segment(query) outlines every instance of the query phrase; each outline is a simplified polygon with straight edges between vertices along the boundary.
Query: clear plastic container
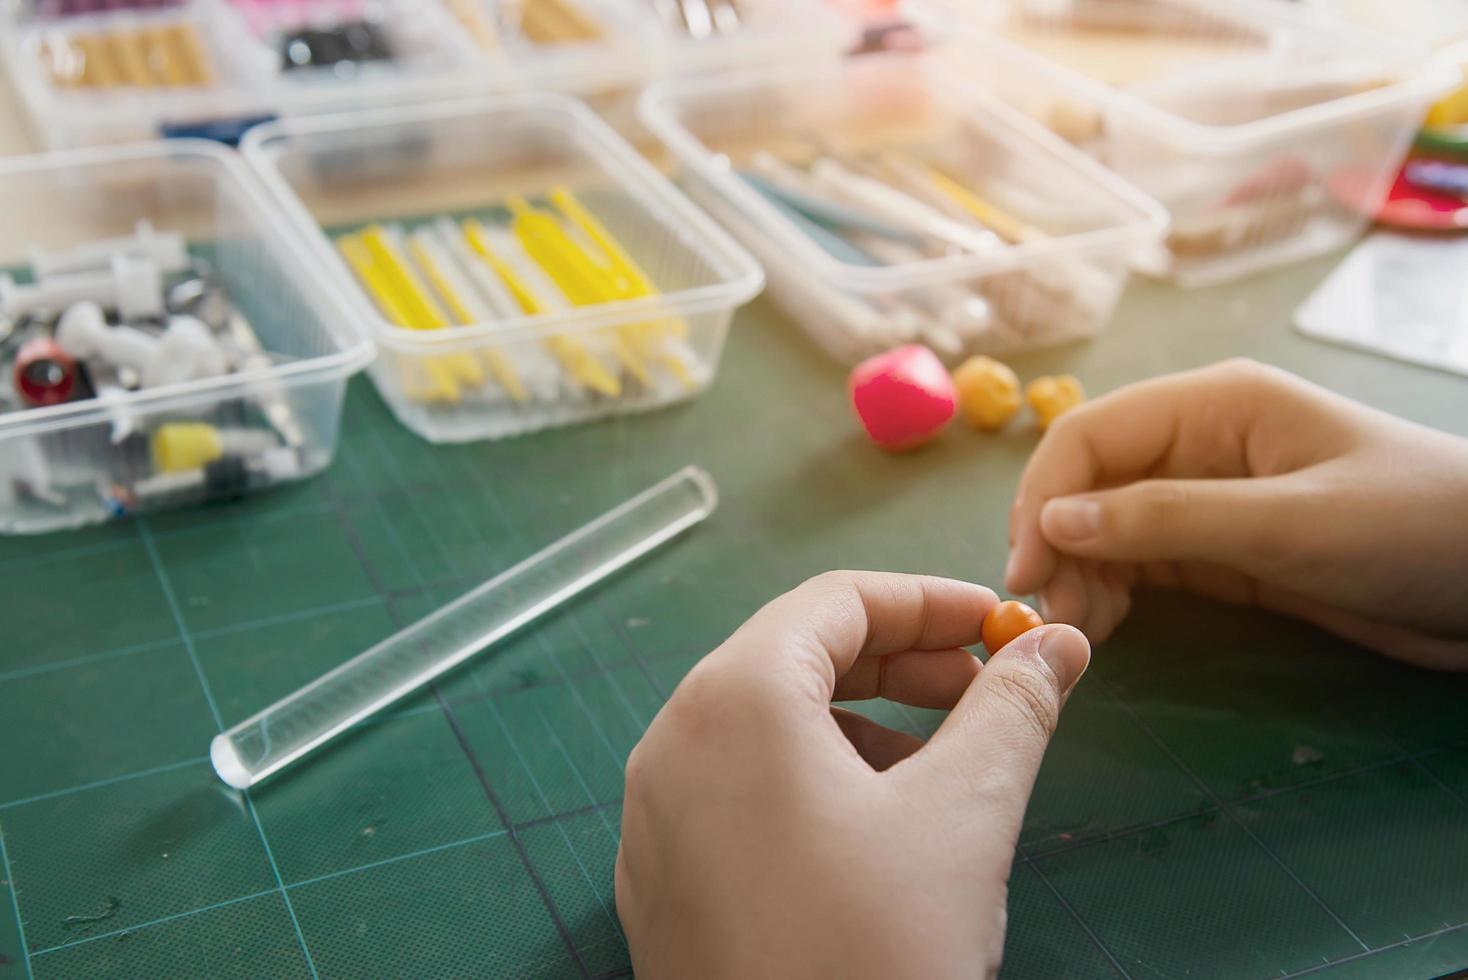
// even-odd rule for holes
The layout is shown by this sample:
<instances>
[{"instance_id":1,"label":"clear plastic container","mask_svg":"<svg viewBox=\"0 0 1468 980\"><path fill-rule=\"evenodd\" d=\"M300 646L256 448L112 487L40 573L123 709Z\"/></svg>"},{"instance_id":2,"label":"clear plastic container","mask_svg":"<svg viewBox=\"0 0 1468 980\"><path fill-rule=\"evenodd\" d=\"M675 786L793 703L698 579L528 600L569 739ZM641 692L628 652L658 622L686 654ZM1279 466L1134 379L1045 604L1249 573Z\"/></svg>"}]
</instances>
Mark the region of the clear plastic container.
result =
<instances>
[{"instance_id":1,"label":"clear plastic container","mask_svg":"<svg viewBox=\"0 0 1468 980\"><path fill-rule=\"evenodd\" d=\"M6 66L42 140L57 149L166 137L211 123L236 122L243 126L275 115L385 104L476 91L495 82L463 32L438 4L404 0L315 1L309 4L263 2L242 8L227 0L183 0L175 6L152 9L120 9L53 19L19 20L0 32ZM283 21L288 10L311 12L304 24L323 27L357 15L375 24L393 56L387 60L285 71ZM127 51L133 38L155 38L172 28L193 37L202 73L180 79L155 71L145 85L127 73L171 50L165 46ZM93 60L104 68L104 79L75 77L54 67L85 64L88 39L100 39L105 46Z\"/></svg>"},{"instance_id":2,"label":"clear plastic container","mask_svg":"<svg viewBox=\"0 0 1468 980\"><path fill-rule=\"evenodd\" d=\"M253 119L276 111L270 92L275 72L272 53L246 36L243 27L223 9L205 0L193 0L155 9L128 9L29 21L20 16L0 30L0 47L11 81L30 114L37 135L48 147L60 149L157 138L165 125L223 118ZM151 45L172 46L170 73L181 63L177 47L181 37L194 46L192 72L165 85L139 85L129 80L128 68L147 63L150 52L134 48L135 60L125 67L115 50L99 51L95 45L148 38Z\"/></svg>"},{"instance_id":3,"label":"clear plastic container","mask_svg":"<svg viewBox=\"0 0 1468 980\"><path fill-rule=\"evenodd\" d=\"M509 31L499 24L508 6L503 0L440 0L476 49L479 57L494 78L496 90L548 90L588 97L595 95L624 95L641 87L655 69L646 52L657 40L651 19L624 0L541 0L573 11L574 29L552 30L522 23ZM491 24L488 33L480 25Z\"/></svg>"},{"instance_id":4,"label":"clear plastic container","mask_svg":"<svg viewBox=\"0 0 1468 980\"><path fill-rule=\"evenodd\" d=\"M598 36L564 43L537 43L520 31L500 28L490 40L475 25L496 24L497 0L178 0L165 6L120 8L65 16L35 16L13 6L0 24L0 55L43 143L57 149L109 144L183 134L232 140L250 124L280 116L378 107L507 91L547 89L585 95L635 93L656 68L657 35L651 20L620 0L545 0L576 6ZM370 23L390 56L328 65L294 64L312 51L299 33L354 22ZM203 77L136 84L123 71L163 55L134 45L134 39L155 39L170 31L188 31L207 70ZM107 38L103 61L107 84L76 76L95 38Z\"/></svg>"},{"instance_id":5,"label":"clear plastic container","mask_svg":"<svg viewBox=\"0 0 1468 980\"><path fill-rule=\"evenodd\" d=\"M235 154L207 141L180 141L0 159L0 212L5 215L5 234L0 241L0 268L23 282L36 248L54 252L133 233L139 221L185 236L190 252L206 261L264 350L256 365L232 374L35 408L0 412L0 532L36 532L102 522L124 511L142 511L195 502L312 475L328 465L336 446L345 383L372 357L371 344L345 327L344 299L318 277L308 252L290 235L281 214ZM192 466L157 480L154 440L161 426L204 422L255 447L231 475Z\"/></svg>"},{"instance_id":6,"label":"clear plastic container","mask_svg":"<svg viewBox=\"0 0 1468 980\"><path fill-rule=\"evenodd\" d=\"M566 96L528 94L349 114L280 120L251 131L241 148L290 213L302 235L350 298L353 318L378 344L379 356L371 372L381 394L405 425L434 442L497 438L614 414L655 408L696 396L713 379L734 310L761 290L762 271L746 253L581 103ZM549 221L551 191L579 203L592 220L571 233L582 249L600 256L604 239L619 253L617 282L637 280L643 288L581 306L518 247L505 206L519 196ZM364 242L373 234L400 238L397 269L410 264L418 280L418 314L394 317L380 290L368 287L344 242ZM477 249L481 243L511 270L508 278ZM421 294L439 311L435 321L422 310Z\"/></svg>"},{"instance_id":7,"label":"clear plastic container","mask_svg":"<svg viewBox=\"0 0 1468 980\"><path fill-rule=\"evenodd\" d=\"M1188 287L1218 282L1338 247L1357 237L1379 205L1429 103L1454 84L1451 71L1312 10L1284 3L1237 0L1223 5L1197 0L994 0L956 5L973 27L961 43L972 77L1090 153L1168 207L1173 224L1167 244L1148 268Z\"/></svg>"},{"instance_id":8,"label":"clear plastic container","mask_svg":"<svg viewBox=\"0 0 1468 980\"><path fill-rule=\"evenodd\" d=\"M651 24L654 37L658 40L662 73L680 75L720 72L800 61L834 59L851 44L857 34L853 23L819 0L620 0L625 6L637 10Z\"/></svg>"},{"instance_id":9,"label":"clear plastic container","mask_svg":"<svg viewBox=\"0 0 1468 980\"><path fill-rule=\"evenodd\" d=\"M988 98L936 53L886 53L857 57L841 63L664 83L647 92L640 105L643 120L674 152L690 192L753 250L769 272L771 294L830 355L847 364L901 343L923 341L945 357L1046 346L1095 335L1109 320L1137 250L1155 246L1167 222L1157 204L1015 110ZM867 263L831 250L804 224L759 189L750 174L770 162L798 161L813 151L822 159L809 172L835 158L849 171L872 165L935 168L1009 219L1003 241L976 221L963 222L973 245Z\"/></svg>"},{"instance_id":10,"label":"clear plastic container","mask_svg":"<svg viewBox=\"0 0 1468 980\"><path fill-rule=\"evenodd\" d=\"M417 0L225 0L209 0L215 18L233 32L243 24L249 37L266 51L282 104L288 109L326 109L373 105L381 96L435 96L441 87L462 84L462 74L476 70L476 51L457 22L437 3ZM361 60L312 60L312 47L307 37L346 28L358 32L361 49L377 48ZM374 32L373 38L361 33L365 29Z\"/></svg>"}]
</instances>

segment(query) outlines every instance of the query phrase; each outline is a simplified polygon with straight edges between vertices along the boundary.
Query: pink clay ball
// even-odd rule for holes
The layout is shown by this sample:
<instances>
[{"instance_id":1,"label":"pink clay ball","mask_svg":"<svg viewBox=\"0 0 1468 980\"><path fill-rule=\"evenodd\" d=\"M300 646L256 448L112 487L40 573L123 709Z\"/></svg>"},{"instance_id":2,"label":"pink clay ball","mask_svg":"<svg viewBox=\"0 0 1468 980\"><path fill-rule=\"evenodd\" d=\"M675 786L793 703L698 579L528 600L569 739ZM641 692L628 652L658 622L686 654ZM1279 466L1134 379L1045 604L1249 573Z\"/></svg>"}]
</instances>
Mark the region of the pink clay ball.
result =
<instances>
[{"instance_id":1,"label":"pink clay ball","mask_svg":"<svg viewBox=\"0 0 1468 980\"><path fill-rule=\"evenodd\" d=\"M934 352L921 345L906 345L865 360L853 369L848 384L852 405L868 436L881 448L891 451L903 451L916 448L931 440L955 417L958 404L957 390L949 373Z\"/></svg>"}]
</instances>

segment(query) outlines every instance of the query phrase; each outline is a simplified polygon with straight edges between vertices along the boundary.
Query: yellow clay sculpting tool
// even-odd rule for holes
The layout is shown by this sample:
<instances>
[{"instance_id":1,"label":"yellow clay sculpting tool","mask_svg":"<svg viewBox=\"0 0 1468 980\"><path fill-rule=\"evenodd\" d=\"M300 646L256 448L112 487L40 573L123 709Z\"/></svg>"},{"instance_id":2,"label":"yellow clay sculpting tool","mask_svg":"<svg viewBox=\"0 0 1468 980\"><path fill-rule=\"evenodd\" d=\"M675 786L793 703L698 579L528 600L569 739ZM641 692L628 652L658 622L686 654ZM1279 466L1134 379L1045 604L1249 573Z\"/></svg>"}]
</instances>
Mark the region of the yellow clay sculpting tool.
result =
<instances>
[{"instance_id":1,"label":"yellow clay sculpting tool","mask_svg":"<svg viewBox=\"0 0 1468 980\"><path fill-rule=\"evenodd\" d=\"M139 32L116 32L109 37L109 42L124 81L127 85L142 88L154 87L155 82L147 61L143 38Z\"/></svg>"},{"instance_id":2,"label":"yellow clay sculpting tool","mask_svg":"<svg viewBox=\"0 0 1468 980\"><path fill-rule=\"evenodd\" d=\"M525 36L535 43L549 45L596 41L602 36L601 26L568 0L524 0L521 4L520 29Z\"/></svg>"},{"instance_id":3,"label":"yellow clay sculpting tool","mask_svg":"<svg viewBox=\"0 0 1468 980\"><path fill-rule=\"evenodd\" d=\"M387 320L397 326L411 329L409 315L400 297L384 272L376 263L370 251L360 238L352 235L344 235L335 240L339 251ZM403 363L422 367L428 378L427 385L418 383L410 376L405 377L405 387L410 398L421 401L459 401L459 389L451 372L435 358L421 358Z\"/></svg>"},{"instance_id":4,"label":"yellow clay sculpting tool","mask_svg":"<svg viewBox=\"0 0 1468 980\"><path fill-rule=\"evenodd\" d=\"M379 225L372 225L361 232L362 239L378 266L383 269L407 311L410 328L420 330L436 330L447 326L449 321L417 276L400 248L396 235ZM460 380L472 384L481 384L485 379L484 371L474 358L463 352L437 356Z\"/></svg>"},{"instance_id":5,"label":"yellow clay sculpting tool","mask_svg":"<svg viewBox=\"0 0 1468 980\"><path fill-rule=\"evenodd\" d=\"M472 250L485 261L504 283L526 314L534 315L546 312L548 307L507 259L499 254L490 241L488 233L481 223L473 219L466 219L462 226L463 235ZM578 383L589 389L611 397L620 395L621 383L577 339L561 334L546 337L547 344L565 369Z\"/></svg>"},{"instance_id":6,"label":"yellow clay sculpting tool","mask_svg":"<svg viewBox=\"0 0 1468 980\"><path fill-rule=\"evenodd\" d=\"M608 285L604 277L608 270L597 265L566 233L559 223L551 216L530 206L522 197L510 196L506 202L513 215L511 228L522 247L551 278L575 306L591 305L616 298L615 288Z\"/></svg>"},{"instance_id":7,"label":"yellow clay sculpting tool","mask_svg":"<svg viewBox=\"0 0 1468 980\"><path fill-rule=\"evenodd\" d=\"M975 219L1011 243L1022 243L1043 236L1038 230L1021 222L1005 211L983 199L968 188L936 168L928 168L928 179L937 190L953 201Z\"/></svg>"},{"instance_id":8,"label":"yellow clay sculpting tool","mask_svg":"<svg viewBox=\"0 0 1468 980\"><path fill-rule=\"evenodd\" d=\"M512 196L506 201L513 215L512 229L524 250L547 274L575 306L597 305L625 298L616 287L615 278L609 266L600 265L576 243L554 217L530 206L523 198ZM636 348L639 337L638 324L613 330L613 348L624 367L645 388L651 388L651 375Z\"/></svg>"},{"instance_id":9,"label":"yellow clay sculpting tool","mask_svg":"<svg viewBox=\"0 0 1468 980\"><path fill-rule=\"evenodd\" d=\"M458 271L469 295L475 297L485 312L484 320L492 322L517 319L525 315L525 310L510 291L502 277L473 251L458 224L451 217L443 216L434 221L432 232L440 251ZM521 335L498 349L484 351L487 358L501 350L534 401L557 401L568 393L563 386L563 370L540 337L533 339ZM571 380L570 394L575 395L580 391Z\"/></svg>"},{"instance_id":10,"label":"yellow clay sculpting tool","mask_svg":"<svg viewBox=\"0 0 1468 980\"><path fill-rule=\"evenodd\" d=\"M511 293L501 277L472 251L455 221L447 216L436 219L432 227L439 246L450 256L475 287L475 293L488 310L487 319L496 320L520 316L525 310Z\"/></svg>"},{"instance_id":11,"label":"yellow clay sculpting tool","mask_svg":"<svg viewBox=\"0 0 1468 980\"><path fill-rule=\"evenodd\" d=\"M161 80L161 84L168 87L181 87L187 84L186 72L169 41L167 32L161 27L139 31L139 40L150 70L154 77Z\"/></svg>"},{"instance_id":12,"label":"yellow clay sculpting tool","mask_svg":"<svg viewBox=\"0 0 1468 980\"><path fill-rule=\"evenodd\" d=\"M482 0L448 0L447 6L477 45L485 52L494 52L500 50L501 44L498 30L494 22L482 5Z\"/></svg>"},{"instance_id":13,"label":"yellow clay sculpting tool","mask_svg":"<svg viewBox=\"0 0 1468 980\"><path fill-rule=\"evenodd\" d=\"M620 298L627 299L655 297L662 295L650 278L605 227L564 185L558 185L549 192L548 199L574 227L602 253L606 263L616 274ZM665 317L654 321L636 325L639 347L645 355L667 368L687 388L695 388L697 384L682 357L658 347L658 341L667 336L683 341L689 334L688 323L681 317Z\"/></svg>"},{"instance_id":14,"label":"yellow clay sculpting tool","mask_svg":"<svg viewBox=\"0 0 1468 980\"><path fill-rule=\"evenodd\" d=\"M413 273L406 260L400 253L397 243L382 226L374 225L363 229L359 235L377 264L384 272L409 315L410 326L415 329L430 330L447 326L447 318L427 293L423 285Z\"/></svg>"},{"instance_id":15,"label":"yellow clay sculpting tool","mask_svg":"<svg viewBox=\"0 0 1468 980\"><path fill-rule=\"evenodd\" d=\"M419 230L409 236L407 246L414 261L447 308L455 323L466 326L491 320L487 310L479 309L467 284L455 281L457 273L450 260L441 253L427 230ZM495 379L515 401L523 403L529 399L528 392L508 360L499 352L487 348L481 353Z\"/></svg>"},{"instance_id":16,"label":"yellow clay sculpting tool","mask_svg":"<svg viewBox=\"0 0 1468 980\"><path fill-rule=\"evenodd\" d=\"M442 257L436 254L432 243L426 240L424 232L419 231L409 235L407 242L408 252L414 263L436 295L442 302L453 322L459 325L468 325L481 322L484 318L471 311L464 298L449 280L450 273L445 269Z\"/></svg>"},{"instance_id":17,"label":"yellow clay sculpting tool","mask_svg":"<svg viewBox=\"0 0 1468 980\"><path fill-rule=\"evenodd\" d=\"M476 219L466 219L462 226L464 238L474 252L489 265L505 284L524 313L533 315L545 312L545 308L540 300L509 264L493 249L483 226Z\"/></svg>"},{"instance_id":18,"label":"yellow clay sculpting tool","mask_svg":"<svg viewBox=\"0 0 1468 980\"><path fill-rule=\"evenodd\" d=\"M74 48L81 53L83 66L81 80L83 85L100 88L113 88L121 84L121 70L105 36L85 35L75 39Z\"/></svg>"},{"instance_id":19,"label":"yellow clay sculpting tool","mask_svg":"<svg viewBox=\"0 0 1468 980\"><path fill-rule=\"evenodd\" d=\"M650 279L603 225L586 209L567 187L559 185L549 191L548 198L556 209L600 249L612 267L630 283L638 296L658 295L658 291L653 285Z\"/></svg>"},{"instance_id":20,"label":"yellow clay sculpting tool","mask_svg":"<svg viewBox=\"0 0 1468 980\"><path fill-rule=\"evenodd\" d=\"M671 374L687 390L695 389L698 385L698 380L688 362L692 356L685 353L688 349L682 342L674 340L671 345L661 344L651 352L652 359Z\"/></svg>"},{"instance_id":21,"label":"yellow clay sculpting tool","mask_svg":"<svg viewBox=\"0 0 1468 980\"><path fill-rule=\"evenodd\" d=\"M621 373L621 363L611 341L603 331L583 328L553 330L548 336L555 342L552 350L561 352L575 365L575 377L592 390L606 395L621 394L624 389ZM512 231L506 228L491 228L486 231L493 248L515 269L518 276L550 312L565 312L573 309L573 305L549 275L525 250Z\"/></svg>"},{"instance_id":22,"label":"yellow clay sculpting tool","mask_svg":"<svg viewBox=\"0 0 1468 980\"><path fill-rule=\"evenodd\" d=\"M601 250L612 267L630 287L628 298L659 297L661 293L647 274L599 220L563 185L558 185L551 190L548 196L552 204L584 235ZM689 331L687 322L680 316L659 320L656 325L660 331L666 331L680 339L686 339Z\"/></svg>"},{"instance_id":23,"label":"yellow clay sculpting tool","mask_svg":"<svg viewBox=\"0 0 1468 980\"><path fill-rule=\"evenodd\" d=\"M174 24L166 29L167 38L182 67L182 73L186 85L204 87L214 84L214 73L211 61L194 27L188 24Z\"/></svg>"},{"instance_id":24,"label":"yellow clay sculpting tool","mask_svg":"<svg viewBox=\"0 0 1468 980\"><path fill-rule=\"evenodd\" d=\"M926 236L977 254L992 254L1001 244L1001 239L993 232L984 227L950 218L940 210L884 181L863 173L832 157L821 157L810 168L810 175L821 189L848 203L868 210L878 217L920 235Z\"/></svg>"},{"instance_id":25,"label":"yellow clay sculpting tool","mask_svg":"<svg viewBox=\"0 0 1468 980\"><path fill-rule=\"evenodd\" d=\"M385 317L396 326L406 327L408 320L405 310L364 244L355 235L343 235L335 240L338 250L369 293Z\"/></svg>"}]
</instances>

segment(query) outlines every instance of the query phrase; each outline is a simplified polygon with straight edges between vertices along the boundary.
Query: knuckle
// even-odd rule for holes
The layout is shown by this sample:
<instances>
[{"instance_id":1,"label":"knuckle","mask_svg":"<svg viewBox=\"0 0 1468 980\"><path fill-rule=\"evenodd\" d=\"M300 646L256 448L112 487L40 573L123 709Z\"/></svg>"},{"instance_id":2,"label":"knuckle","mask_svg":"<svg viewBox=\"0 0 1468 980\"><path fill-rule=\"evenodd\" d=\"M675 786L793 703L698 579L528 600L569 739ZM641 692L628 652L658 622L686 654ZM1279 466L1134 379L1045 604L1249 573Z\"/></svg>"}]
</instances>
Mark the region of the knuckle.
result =
<instances>
[{"instance_id":1,"label":"knuckle","mask_svg":"<svg viewBox=\"0 0 1468 980\"><path fill-rule=\"evenodd\" d=\"M625 796L630 799L640 796L646 787L647 773L646 750L644 742L639 742L628 755L624 770Z\"/></svg>"},{"instance_id":2,"label":"knuckle","mask_svg":"<svg viewBox=\"0 0 1468 980\"><path fill-rule=\"evenodd\" d=\"M822 572L805 581L801 587L823 594L848 592L855 588L858 573L851 570L837 569Z\"/></svg>"},{"instance_id":3,"label":"knuckle","mask_svg":"<svg viewBox=\"0 0 1468 980\"><path fill-rule=\"evenodd\" d=\"M1175 532L1187 526L1190 512L1193 506L1193 496L1189 487L1182 483L1165 481L1151 484L1145 494L1143 508L1149 523L1148 533L1165 540Z\"/></svg>"},{"instance_id":4,"label":"knuckle","mask_svg":"<svg viewBox=\"0 0 1468 980\"><path fill-rule=\"evenodd\" d=\"M1244 356L1235 356L1226 359L1215 366L1215 370L1229 376L1243 378L1257 377L1265 368L1264 364L1252 358Z\"/></svg>"},{"instance_id":5,"label":"knuckle","mask_svg":"<svg viewBox=\"0 0 1468 980\"><path fill-rule=\"evenodd\" d=\"M1045 439L1051 440L1051 445L1070 444L1079 438L1079 433L1084 429L1086 421L1093 408L1094 402L1078 406L1054 419L1047 428Z\"/></svg>"},{"instance_id":6,"label":"knuckle","mask_svg":"<svg viewBox=\"0 0 1468 980\"><path fill-rule=\"evenodd\" d=\"M848 570L832 570L817 575L803 583L798 590L802 595L801 612L805 618L816 608L827 608L833 613L829 621L861 633L849 639L857 640L871 628L862 589L864 581L870 582L871 574ZM840 642L834 638L812 635L808 638L819 647L827 641Z\"/></svg>"},{"instance_id":7,"label":"knuckle","mask_svg":"<svg viewBox=\"0 0 1468 980\"><path fill-rule=\"evenodd\" d=\"M805 607L828 605L836 607L843 616L862 612L860 585L861 573L849 570L829 570L821 573L805 581L795 592L800 593Z\"/></svg>"},{"instance_id":8,"label":"knuckle","mask_svg":"<svg viewBox=\"0 0 1468 980\"><path fill-rule=\"evenodd\" d=\"M1234 386L1251 391L1277 387L1288 377L1286 373L1275 367L1248 357L1233 357L1217 365L1215 369L1221 377Z\"/></svg>"},{"instance_id":9,"label":"knuckle","mask_svg":"<svg viewBox=\"0 0 1468 980\"><path fill-rule=\"evenodd\" d=\"M694 667L678 685L649 730L651 736L657 726L673 729L675 739L685 742L698 739L710 725L717 711L730 697L729 686L721 682L720 671L706 659Z\"/></svg>"},{"instance_id":10,"label":"knuckle","mask_svg":"<svg viewBox=\"0 0 1468 980\"><path fill-rule=\"evenodd\" d=\"M995 695L1011 708L1017 718L1030 734L1048 740L1055 731L1059 715L1059 700L1052 683L1032 669L1001 671L994 680Z\"/></svg>"}]
</instances>

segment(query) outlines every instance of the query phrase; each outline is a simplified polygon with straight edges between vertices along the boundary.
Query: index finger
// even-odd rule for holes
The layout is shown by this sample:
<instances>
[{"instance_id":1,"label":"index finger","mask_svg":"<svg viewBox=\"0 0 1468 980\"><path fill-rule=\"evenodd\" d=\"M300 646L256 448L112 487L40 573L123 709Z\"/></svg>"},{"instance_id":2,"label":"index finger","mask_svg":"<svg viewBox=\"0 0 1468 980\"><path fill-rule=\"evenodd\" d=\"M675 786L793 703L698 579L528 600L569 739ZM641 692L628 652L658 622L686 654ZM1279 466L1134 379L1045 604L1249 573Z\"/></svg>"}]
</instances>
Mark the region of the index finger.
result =
<instances>
[{"instance_id":1,"label":"index finger","mask_svg":"<svg viewBox=\"0 0 1468 980\"><path fill-rule=\"evenodd\" d=\"M817 576L764 606L714 654L727 668L777 676L794 670L795 688L824 704L830 702L839 681L860 658L916 651L949 651L979 642L982 619L999 601L993 590L970 583L932 576L842 570Z\"/></svg>"},{"instance_id":2,"label":"index finger","mask_svg":"<svg viewBox=\"0 0 1468 980\"><path fill-rule=\"evenodd\" d=\"M1040 513L1048 500L1095 489L1103 480L1145 472L1165 457L1176 440L1183 416L1207 382L1209 368L1131 384L1067 413L1048 429L1022 473L1011 510L1010 525L1011 554L1006 571L1006 589L1017 594L1033 594L1055 573L1057 555L1040 532Z\"/></svg>"}]
</instances>

